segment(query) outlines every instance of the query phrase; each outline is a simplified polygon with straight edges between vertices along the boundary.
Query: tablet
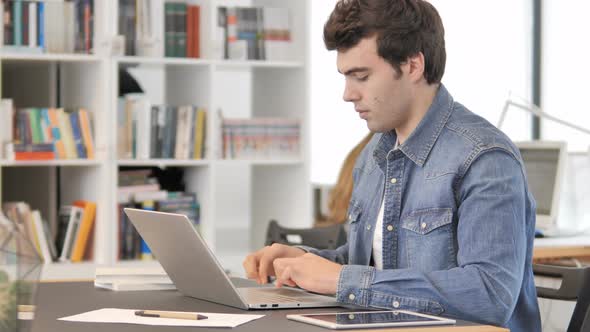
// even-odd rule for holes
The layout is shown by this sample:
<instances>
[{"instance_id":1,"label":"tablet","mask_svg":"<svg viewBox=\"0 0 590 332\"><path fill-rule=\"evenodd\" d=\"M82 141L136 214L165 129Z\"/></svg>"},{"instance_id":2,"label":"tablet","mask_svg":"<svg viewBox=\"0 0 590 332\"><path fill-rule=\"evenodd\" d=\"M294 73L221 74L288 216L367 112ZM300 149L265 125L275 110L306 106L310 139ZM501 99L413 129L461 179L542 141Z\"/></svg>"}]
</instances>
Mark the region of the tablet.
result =
<instances>
[{"instance_id":1,"label":"tablet","mask_svg":"<svg viewBox=\"0 0 590 332\"><path fill-rule=\"evenodd\" d=\"M374 311L350 312L289 315L285 316L289 319L332 329L353 329L366 328L389 327L418 326L445 325L456 324L455 320L446 318L428 315L404 310L396 310L394 311Z\"/></svg>"}]
</instances>

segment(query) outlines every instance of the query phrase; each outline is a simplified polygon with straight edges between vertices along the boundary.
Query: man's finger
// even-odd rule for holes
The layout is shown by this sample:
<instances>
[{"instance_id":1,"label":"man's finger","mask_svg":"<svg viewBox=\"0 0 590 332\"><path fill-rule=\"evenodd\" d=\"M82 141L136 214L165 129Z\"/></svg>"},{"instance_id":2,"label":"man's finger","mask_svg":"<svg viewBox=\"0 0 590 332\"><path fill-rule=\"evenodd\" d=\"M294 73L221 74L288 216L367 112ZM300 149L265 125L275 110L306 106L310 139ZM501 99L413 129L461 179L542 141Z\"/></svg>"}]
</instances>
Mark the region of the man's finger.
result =
<instances>
[{"instance_id":1,"label":"man's finger","mask_svg":"<svg viewBox=\"0 0 590 332\"><path fill-rule=\"evenodd\" d=\"M295 286L295 283L291 279L291 266L294 260L293 258L282 258L280 259L275 259L273 263L274 268L277 279L275 285L280 288L282 285Z\"/></svg>"},{"instance_id":2,"label":"man's finger","mask_svg":"<svg viewBox=\"0 0 590 332\"><path fill-rule=\"evenodd\" d=\"M259 260L257 256L258 255L252 254L248 256L247 257L243 262L243 266L246 272L246 275L248 279L257 279L259 276L258 269L259 271Z\"/></svg>"},{"instance_id":3,"label":"man's finger","mask_svg":"<svg viewBox=\"0 0 590 332\"><path fill-rule=\"evenodd\" d=\"M296 285L294 281L292 279L292 270L293 270L291 266L286 266L288 267L285 267L281 274L277 274L276 287L281 287L284 285L295 287Z\"/></svg>"},{"instance_id":4,"label":"man's finger","mask_svg":"<svg viewBox=\"0 0 590 332\"><path fill-rule=\"evenodd\" d=\"M275 275L274 270L272 264L273 263L272 256L268 255L269 254L264 254L260 259L259 263L258 274L258 283L261 284L266 284L268 281L268 277L274 275Z\"/></svg>"}]
</instances>

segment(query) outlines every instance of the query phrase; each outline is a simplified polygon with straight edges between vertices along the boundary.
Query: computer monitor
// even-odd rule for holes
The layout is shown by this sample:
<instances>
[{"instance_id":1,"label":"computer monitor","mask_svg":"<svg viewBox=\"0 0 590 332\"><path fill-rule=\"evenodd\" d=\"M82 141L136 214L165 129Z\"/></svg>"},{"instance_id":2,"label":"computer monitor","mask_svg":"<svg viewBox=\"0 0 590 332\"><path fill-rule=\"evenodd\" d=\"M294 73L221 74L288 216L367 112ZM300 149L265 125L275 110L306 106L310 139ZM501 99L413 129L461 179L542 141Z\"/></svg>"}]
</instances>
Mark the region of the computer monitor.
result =
<instances>
[{"instance_id":1,"label":"computer monitor","mask_svg":"<svg viewBox=\"0 0 590 332\"><path fill-rule=\"evenodd\" d=\"M548 230L556 228L560 196L567 155L567 146L565 142L530 141L532 142L519 142L515 143L519 149L523 159L528 182L529 190L533 195L537 204L536 217L536 228L542 230Z\"/></svg>"}]
</instances>

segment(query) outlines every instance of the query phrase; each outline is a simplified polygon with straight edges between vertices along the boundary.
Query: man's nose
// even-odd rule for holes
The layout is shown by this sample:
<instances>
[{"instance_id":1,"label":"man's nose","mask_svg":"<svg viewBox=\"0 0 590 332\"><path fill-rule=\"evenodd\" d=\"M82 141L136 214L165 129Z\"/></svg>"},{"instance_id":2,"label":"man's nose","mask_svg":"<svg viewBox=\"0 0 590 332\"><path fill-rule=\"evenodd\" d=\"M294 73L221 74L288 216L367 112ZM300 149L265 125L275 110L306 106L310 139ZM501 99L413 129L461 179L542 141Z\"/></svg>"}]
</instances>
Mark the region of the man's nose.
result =
<instances>
[{"instance_id":1,"label":"man's nose","mask_svg":"<svg viewBox=\"0 0 590 332\"><path fill-rule=\"evenodd\" d=\"M360 95L357 90L352 88L349 84L346 84L345 87L343 95L343 100L347 102L351 102L355 101L359 99Z\"/></svg>"}]
</instances>

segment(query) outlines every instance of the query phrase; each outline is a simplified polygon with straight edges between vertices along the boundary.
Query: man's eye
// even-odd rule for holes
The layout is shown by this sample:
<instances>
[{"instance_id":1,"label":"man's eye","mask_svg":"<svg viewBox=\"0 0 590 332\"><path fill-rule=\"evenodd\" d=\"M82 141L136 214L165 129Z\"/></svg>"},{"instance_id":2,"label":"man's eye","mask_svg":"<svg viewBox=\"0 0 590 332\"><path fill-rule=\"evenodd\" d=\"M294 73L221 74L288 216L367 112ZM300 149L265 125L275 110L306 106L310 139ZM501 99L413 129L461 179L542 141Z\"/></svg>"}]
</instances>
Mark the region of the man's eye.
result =
<instances>
[{"instance_id":1,"label":"man's eye","mask_svg":"<svg viewBox=\"0 0 590 332\"><path fill-rule=\"evenodd\" d=\"M358 81L362 81L363 82L368 80L368 75L364 76L357 77L357 79Z\"/></svg>"}]
</instances>

